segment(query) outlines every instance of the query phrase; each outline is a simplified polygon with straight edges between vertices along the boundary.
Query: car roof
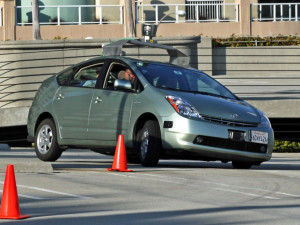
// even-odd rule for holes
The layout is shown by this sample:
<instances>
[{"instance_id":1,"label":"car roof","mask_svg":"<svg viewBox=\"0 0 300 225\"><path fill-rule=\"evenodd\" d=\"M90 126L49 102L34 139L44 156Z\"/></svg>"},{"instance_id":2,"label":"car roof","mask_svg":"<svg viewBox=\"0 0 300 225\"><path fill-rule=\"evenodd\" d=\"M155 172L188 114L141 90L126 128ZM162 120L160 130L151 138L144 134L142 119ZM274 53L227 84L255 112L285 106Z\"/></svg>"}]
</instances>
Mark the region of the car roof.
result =
<instances>
[{"instance_id":1,"label":"car roof","mask_svg":"<svg viewBox=\"0 0 300 225\"><path fill-rule=\"evenodd\" d=\"M84 61L80 62L77 64L73 65L73 67L79 66L79 65L92 63L98 60L119 60L123 61L128 64L129 64L141 61L145 63L154 63L166 65L178 67L182 67L181 66L174 64L152 60L146 60L138 58L129 57L123 56L100 56L92 58L91 58Z\"/></svg>"}]
</instances>

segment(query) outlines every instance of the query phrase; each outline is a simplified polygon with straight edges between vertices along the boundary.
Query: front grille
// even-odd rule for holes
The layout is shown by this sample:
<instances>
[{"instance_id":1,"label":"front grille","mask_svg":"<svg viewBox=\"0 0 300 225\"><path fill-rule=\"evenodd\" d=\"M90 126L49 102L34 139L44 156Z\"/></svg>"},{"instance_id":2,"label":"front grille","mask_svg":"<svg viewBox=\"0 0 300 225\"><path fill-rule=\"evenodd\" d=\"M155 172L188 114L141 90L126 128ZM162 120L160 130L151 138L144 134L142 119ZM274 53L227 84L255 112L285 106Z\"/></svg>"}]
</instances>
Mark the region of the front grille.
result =
<instances>
[{"instance_id":1,"label":"front grille","mask_svg":"<svg viewBox=\"0 0 300 225\"><path fill-rule=\"evenodd\" d=\"M253 143L251 142L239 141L228 139L219 138L203 136L197 136L194 142L196 144L198 144L213 147L228 149L233 150L243 151L259 153L266 153L267 151L267 145L265 144Z\"/></svg>"},{"instance_id":2,"label":"front grille","mask_svg":"<svg viewBox=\"0 0 300 225\"><path fill-rule=\"evenodd\" d=\"M203 119L207 121L221 124L229 126L244 127L257 127L258 125L257 123L241 122L219 118L203 115L201 115Z\"/></svg>"}]
</instances>

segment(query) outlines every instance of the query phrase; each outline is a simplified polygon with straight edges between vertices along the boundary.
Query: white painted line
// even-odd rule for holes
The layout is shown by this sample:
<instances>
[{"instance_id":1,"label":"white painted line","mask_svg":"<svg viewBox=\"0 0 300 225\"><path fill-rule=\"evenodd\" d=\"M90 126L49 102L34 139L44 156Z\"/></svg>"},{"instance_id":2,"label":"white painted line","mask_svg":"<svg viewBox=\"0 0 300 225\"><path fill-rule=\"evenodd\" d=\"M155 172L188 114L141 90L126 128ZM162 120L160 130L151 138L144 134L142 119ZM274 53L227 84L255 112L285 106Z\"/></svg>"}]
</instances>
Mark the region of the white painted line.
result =
<instances>
[{"instance_id":1,"label":"white painted line","mask_svg":"<svg viewBox=\"0 0 300 225\"><path fill-rule=\"evenodd\" d=\"M267 196L254 194L245 192L238 191L234 190L230 190L221 188L214 188L212 189L223 191L235 193L246 195L257 197L269 199L276 200L280 200L280 198L276 198Z\"/></svg>"},{"instance_id":2,"label":"white painted line","mask_svg":"<svg viewBox=\"0 0 300 225\"><path fill-rule=\"evenodd\" d=\"M268 190L264 189L255 188L240 186L229 185L227 184L214 182L204 181L198 181L200 182L209 184L218 185L226 187L242 189L246 189L258 191L271 192L280 195L284 195L289 196L296 197L300 198L300 195L298 195L282 192L273 192L272 190ZM168 178L172 178L184 180L189 181L190 179L178 177L171 177L158 175L148 174L143 174L149 176L154 176Z\"/></svg>"},{"instance_id":3,"label":"white painted line","mask_svg":"<svg viewBox=\"0 0 300 225\"><path fill-rule=\"evenodd\" d=\"M46 198L44 198L38 197L26 195L20 194L17 195L25 198L27 198L37 200L42 200Z\"/></svg>"},{"instance_id":4,"label":"white painted line","mask_svg":"<svg viewBox=\"0 0 300 225\"><path fill-rule=\"evenodd\" d=\"M262 189L258 188L254 188L241 186L237 186L231 185L220 183L210 182L204 181L204 183L212 184L217 185L233 188L244 189L254 190L257 191L272 192L279 195L283 195L295 197L299 197L300 199L300 195L296 195L283 192L274 192L271 190Z\"/></svg>"},{"instance_id":5,"label":"white painted line","mask_svg":"<svg viewBox=\"0 0 300 225\"><path fill-rule=\"evenodd\" d=\"M128 175L116 174L112 173L112 175L127 177L131 178L149 180L153 180L168 183L177 184L194 187L199 187L199 185L191 184L187 183L170 181L166 180L157 179L141 177L141 176L145 175L157 177L163 177L165 176L161 176L146 174L144 174L140 176ZM257 197L269 199L275 200L279 200L280 198L269 197L267 196L254 194L252 193L245 192L233 190L231 190L220 188L212 188L215 190L225 191L230 192L237 193L245 195ZM179 179L187 180L191 181L189 179L176 177L172 177L172 178ZM230 187L230 185L225 185L224 183L224 186L226 186ZM206 183L212 183L210 182L203 182ZM167 178L171 178L169 177L164 177Z\"/></svg>"},{"instance_id":6,"label":"white painted line","mask_svg":"<svg viewBox=\"0 0 300 225\"><path fill-rule=\"evenodd\" d=\"M91 197L76 195L68 193L56 191L51 190L42 188L35 187L22 185L16 185L19 187L23 188L27 188L40 191L45 192L61 195L77 198L83 199L87 199L91 198Z\"/></svg>"},{"instance_id":7,"label":"white painted line","mask_svg":"<svg viewBox=\"0 0 300 225\"><path fill-rule=\"evenodd\" d=\"M208 184L217 185L230 188L245 189L257 191L269 192L273 194L283 195L295 197L300 197L299 195L296 195L283 192L275 192L271 190L262 189L239 186L230 185L222 183L213 182L205 181L199 181L199 182ZM163 180L161 179L152 179L154 180L169 183L182 184L187 186L198 187L200 186L198 185L185 183L172 181L165 180L166 178L170 179L171 178L179 180L190 181L192 180L190 179L179 177L166 176L150 174L138 174L141 176L145 175L146 176L162 178L164 178ZM147 179L147 178L141 177L143 178L136 176L130 175L112 174L115 175L124 176L137 179ZM280 198L271 197L259 195L256 195L266 198L279 200ZM238 193L246 193L248 192L244 192L236 191ZM248 193L248 195L251 195L251 193ZM230 191L234 192L233 190ZM149 181L150 179L148 178ZM220 190L222 189L221 187ZM228 189L223 189L226 190Z\"/></svg>"},{"instance_id":8,"label":"white painted line","mask_svg":"<svg viewBox=\"0 0 300 225\"><path fill-rule=\"evenodd\" d=\"M32 196L20 194L17 195L25 198L37 200L42 200L46 198L43 198ZM3 191L0 191L1 194Z\"/></svg>"},{"instance_id":9,"label":"white painted line","mask_svg":"<svg viewBox=\"0 0 300 225\"><path fill-rule=\"evenodd\" d=\"M285 195L293 197L297 197L300 198L300 196L298 195L291 194L282 192L275 192L276 194Z\"/></svg>"},{"instance_id":10,"label":"white painted line","mask_svg":"<svg viewBox=\"0 0 300 225\"><path fill-rule=\"evenodd\" d=\"M55 191L47 189L30 186L22 185L17 185L18 189L19 187L22 188L26 188L40 191L45 192L61 195L66 196L77 198L84 199L89 199L93 197L91 197L76 195L72 194L63 192ZM4 184L4 182L0 182L2 184Z\"/></svg>"},{"instance_id":11,"label":"white painted line","mask_svg":"<svg viewBox=\"0 0 300 225\"><path fill-rule=\"evenodd\" d=\"M183 184L180 182L168 181L164 180L149 178L136 176L130 175L126 175L114 173L111 173L111 175L126 177L137 179L152 180L159 181L167 183L179 184Z\"/></svg>"}]
</instances>

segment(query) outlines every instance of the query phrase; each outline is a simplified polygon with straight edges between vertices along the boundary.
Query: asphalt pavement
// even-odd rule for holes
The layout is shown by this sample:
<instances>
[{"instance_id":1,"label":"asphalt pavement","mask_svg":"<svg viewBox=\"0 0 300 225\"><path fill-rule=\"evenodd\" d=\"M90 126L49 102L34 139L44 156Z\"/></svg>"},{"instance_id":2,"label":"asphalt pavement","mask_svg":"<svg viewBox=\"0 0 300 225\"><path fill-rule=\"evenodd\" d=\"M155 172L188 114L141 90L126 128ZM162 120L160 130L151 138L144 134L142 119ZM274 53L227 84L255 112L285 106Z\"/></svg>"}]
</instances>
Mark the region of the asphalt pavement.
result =
<instances>
[{"instance_id":1,"label":"asphalt pavement","mask_svg":"<svg viewBox=\"0 0 300 225\"><path fill-rule=\"evenodd\" d=\"M9 150L0 150L0 193L3 188L6 164L14 164L21 214L30 214L29 218L19 221L18 224L127 224L250 224L299 224L300 194L300 153L279 153L273 154L272 160L249 170L241 170L233 169L230 164L225 164L218 162L211 162L176 160L162 160L157 167L149 168L134 164L128 164L128 168L134 171L129 173L109 172L105 169L112 167L113 157L99 154L86 150L67 150L58 161L51 163L42 162L37 159L32 148L13 148ZM16 224L15 220L0 220L0 224Z\"/></svg>"}]
</instances>

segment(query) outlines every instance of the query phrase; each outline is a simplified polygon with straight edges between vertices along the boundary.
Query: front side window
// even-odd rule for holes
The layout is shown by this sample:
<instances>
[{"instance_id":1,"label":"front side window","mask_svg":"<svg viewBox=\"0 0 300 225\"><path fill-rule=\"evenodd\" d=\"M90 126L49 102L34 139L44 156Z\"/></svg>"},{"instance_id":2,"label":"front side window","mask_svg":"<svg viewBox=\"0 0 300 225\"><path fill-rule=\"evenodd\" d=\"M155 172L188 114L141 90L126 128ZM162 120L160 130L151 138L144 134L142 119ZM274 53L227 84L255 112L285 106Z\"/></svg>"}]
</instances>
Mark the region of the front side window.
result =
<instances>
[{"instance_id":1,"label":"front side window","mask_svg":"<svg viewBox=\"0 0 300 225\"><path fill-rule=\"evenodd\" d=\"M147 63L139 61L140 62L136 62L137 67L143 74L150 84L157 88L174 90L177 91L196 93L224 97L233 99L237 99L232 93L219 83L204 73L200 71L193 69L187 69L170 65L161 64L157 63Z\"/></svg>"},{"instance_id":2,"label":"front side window","mask_svg":"<svg viewBox=\"0 0 300 225\"><path fill-rule=\"evenodd\" d=\"M134 74L131 69L124 65L117 63L112 63L109 68L104 84L104 88L107 89L113 89L115 80L119 79L123 80L127 80L131 82L131 85L133 89L134 87L136 78Z\"/></svg>"},{"instance_id":3,"label":"front side window","mask_svg":"<svg viewBox=\"0 0 300 225\"><path fill-rule=\"evenodd\" d=\"M89 88L93 88L96 86L97 80L99 76L101 70L104 64L102 63L100 64L94 65L82 68L76 73L70 83L70 86L83 87Z\"/></svg>"}]
</instances>

